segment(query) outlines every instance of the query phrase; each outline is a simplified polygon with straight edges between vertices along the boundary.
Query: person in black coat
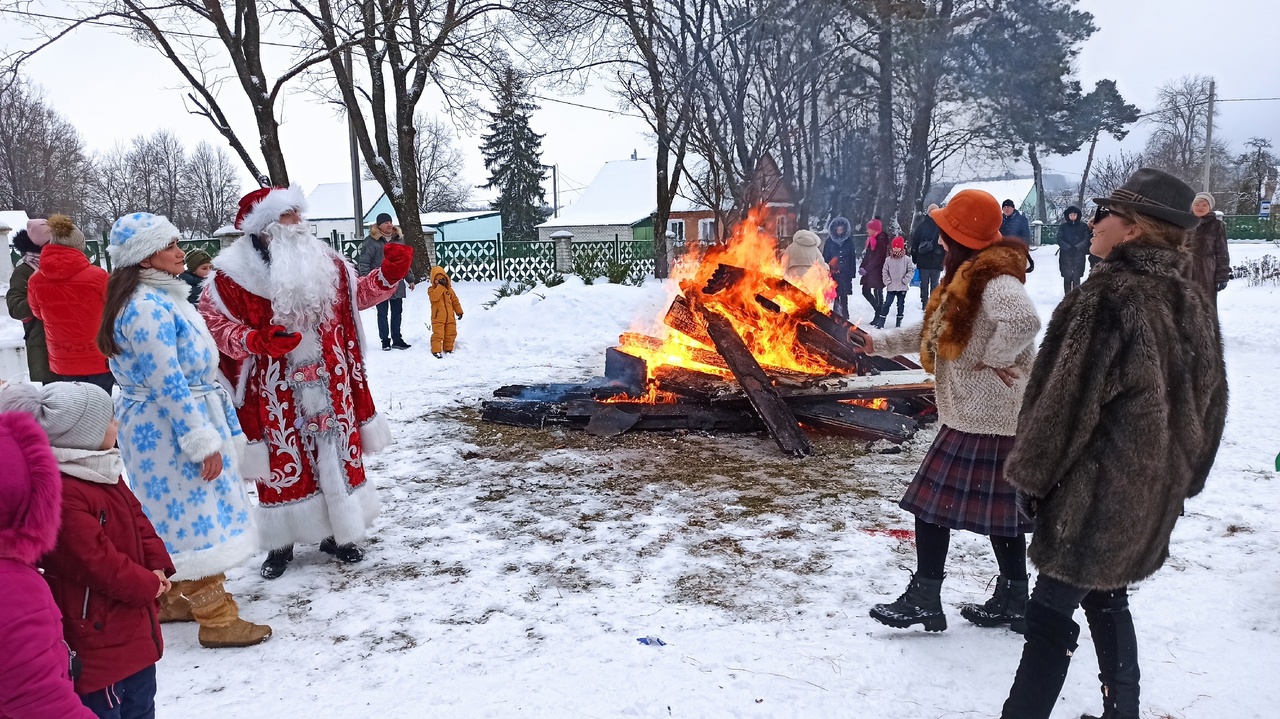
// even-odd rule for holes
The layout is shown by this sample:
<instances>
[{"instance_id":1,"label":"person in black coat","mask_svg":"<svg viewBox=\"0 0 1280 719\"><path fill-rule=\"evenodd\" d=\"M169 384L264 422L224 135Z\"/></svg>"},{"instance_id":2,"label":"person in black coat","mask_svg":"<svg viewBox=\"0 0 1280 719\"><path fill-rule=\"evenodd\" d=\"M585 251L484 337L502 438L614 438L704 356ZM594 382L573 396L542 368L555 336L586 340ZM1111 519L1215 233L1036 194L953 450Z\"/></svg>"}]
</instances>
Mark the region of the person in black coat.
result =
<instances>
[{"instance_id":1,"label":"person in black coat","mask_svg":"<svg viewBox=\"0 0 1280 719\"><path fill-rule=\"evenodd\" d=\"M1006 199L1002 204L1002 212L1004 216L1001 227L1001 234L1005 237L1015 237L1030 245L1031 237L1030 225L1025 215L1019 212L1012 199Z\"/></svg>"},{"instance_id":2,"label":"person in black coat","mask_svg":"<svg viewBox=\"0 0 1280 719\"><path fill-rule=\"evenodd\" d=\"M931 204L925 216L918 222L911 235L909 250L913 263L919 271L921 306L925 308L932 292L938 285L943 267L945 256L945 248L941 245L938 225L928 213L940 208L937 204Z\"/></svg>"},{"instance_id":3,"label":"person in black coat","mask_svg":"<svg viewBox=\"0 0 1280 719\"><path fill-rule=\"evenodd\" d=\"M851 232L851 224L847 218L839 216L831 220L828 229L828 236L822 248L823 258L830 268L831 275L837 286L837 293L834 304L834 311L842 317L848 318L848 297L852 291L852 284L857 268L858 254Z\"/></svg>"},{"instance_id":4,"label":"person in black coat","mask_svg":"<svg viewBox=\"0 0 1280 719\"><path fill-rule=\"evenodd\" d=\"M1091 231L1086 223L1082 221L1080 208L1069 206L1064 214L1064 219L1059 228L1057 237L1060 271L1064 281L1064 293L1068 293L1079 287L1085 270L1085 263L1092 235Z\"/></svg>"}]
</instances>

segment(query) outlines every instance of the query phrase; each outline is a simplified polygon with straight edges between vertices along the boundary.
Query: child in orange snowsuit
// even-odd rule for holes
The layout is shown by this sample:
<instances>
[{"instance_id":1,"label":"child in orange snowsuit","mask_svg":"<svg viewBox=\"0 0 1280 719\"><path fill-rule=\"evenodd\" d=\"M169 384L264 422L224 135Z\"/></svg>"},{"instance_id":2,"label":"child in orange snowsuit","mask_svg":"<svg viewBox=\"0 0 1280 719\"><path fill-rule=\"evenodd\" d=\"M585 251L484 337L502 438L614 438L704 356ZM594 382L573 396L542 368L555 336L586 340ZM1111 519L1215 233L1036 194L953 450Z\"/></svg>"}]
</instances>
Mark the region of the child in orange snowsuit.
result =
<instances>
[{"instance_id":1,"label":"child in orange snowsuit","mask_svg":"<svg viewBox=\"0 0 1280 719\"><path fill-rule=\"evenodd\" d=\"M454 345L457 334L457 320L462 318L463 310L455 292L452 288L450 279L442 267L436 266L430 270L431 285L428 291L431 304L432 316L432 331L431 342L433 355L438 358L442 358L444 353L451 353L454 349Z\"/></svg>"}]
</instances>

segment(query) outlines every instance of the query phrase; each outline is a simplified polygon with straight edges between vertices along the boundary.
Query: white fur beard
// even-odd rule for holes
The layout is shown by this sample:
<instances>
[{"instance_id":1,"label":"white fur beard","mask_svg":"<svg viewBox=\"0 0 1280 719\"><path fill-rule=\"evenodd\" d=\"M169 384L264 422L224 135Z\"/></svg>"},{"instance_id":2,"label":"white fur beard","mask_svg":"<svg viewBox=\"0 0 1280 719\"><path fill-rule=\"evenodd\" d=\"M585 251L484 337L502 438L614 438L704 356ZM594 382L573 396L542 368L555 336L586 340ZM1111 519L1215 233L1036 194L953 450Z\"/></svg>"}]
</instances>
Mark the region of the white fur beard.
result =
<instances>
[{"instance_id":1,"label":"white fur beard","mask_svg":"<svg viewBox=\"0 0 1280 719\"><path fill-rule=\"evenodd\" d=\"M338 268L327 247L310 233L305 225L284 225L272 222L263 232L270 240L270 292L275 321L292 329L320 326L332 319L338 284Z\"/></svg>"}]
</instances>

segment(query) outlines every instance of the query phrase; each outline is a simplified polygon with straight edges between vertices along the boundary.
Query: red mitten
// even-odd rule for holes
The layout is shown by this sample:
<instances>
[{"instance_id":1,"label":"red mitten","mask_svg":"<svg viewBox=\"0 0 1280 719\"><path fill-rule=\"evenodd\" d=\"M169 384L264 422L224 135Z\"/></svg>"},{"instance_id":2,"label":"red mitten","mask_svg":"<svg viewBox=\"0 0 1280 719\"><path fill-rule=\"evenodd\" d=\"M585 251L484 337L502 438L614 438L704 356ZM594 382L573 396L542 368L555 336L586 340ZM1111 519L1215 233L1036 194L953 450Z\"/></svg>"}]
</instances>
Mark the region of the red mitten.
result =
<instances>
[{"instance_id":1,"label":"red mitten","mask_svg":"<svg viewBox=\"0 0 1280 719\"><path fill-rule=\"evenodd\" d=\"M252 354L263 355L278 358L286 355L298 346L301 340L301 333L288 333L283 325L272 325L264 330L253 330L246 336L246 346Z\"/></svg>"},{"instance_id":2,"label":"red mitten","mask_svg":"<svg viewBox=\"0 0 1280 719\"><path fill-rule=\"evenodd\" d=\"M407 276L412 264L414 253L413 249L410 245L388 243L384 249L384 257L381 267L382 276L388 284L398 283Z\"/></svg>"}]
</instances>

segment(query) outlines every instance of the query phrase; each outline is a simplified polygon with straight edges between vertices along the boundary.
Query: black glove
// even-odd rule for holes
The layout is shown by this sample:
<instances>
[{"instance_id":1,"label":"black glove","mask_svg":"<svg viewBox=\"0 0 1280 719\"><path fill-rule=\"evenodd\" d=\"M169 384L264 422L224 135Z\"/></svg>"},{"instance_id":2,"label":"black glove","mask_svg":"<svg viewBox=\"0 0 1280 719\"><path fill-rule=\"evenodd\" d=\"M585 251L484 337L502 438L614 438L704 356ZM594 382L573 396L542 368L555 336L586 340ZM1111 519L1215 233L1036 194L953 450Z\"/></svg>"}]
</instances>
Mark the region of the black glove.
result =
<instances>
[{"instance_id":1,"label":"black glove","mask_svg":"<svg viewBox=\"0 0 1280 719\"><path fill-rule=\"evenodd\" d=\"M1228 285L1228 281L1221 281L1216 286L1216 290L1219 292L1223 291Z\"/></svg>"},{"instance_id":2,"label":"black glove","mask_svg":"<svg viewBox=\"0 0 1280 719\"><path fill-rule=\"evenodd\" d=\"M1038 499L1022 492L1018 492L1016 496L1016 502L1018 511L1029 519L1035 519L1038 508Z\"/></svg>"}]
</instances>

